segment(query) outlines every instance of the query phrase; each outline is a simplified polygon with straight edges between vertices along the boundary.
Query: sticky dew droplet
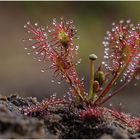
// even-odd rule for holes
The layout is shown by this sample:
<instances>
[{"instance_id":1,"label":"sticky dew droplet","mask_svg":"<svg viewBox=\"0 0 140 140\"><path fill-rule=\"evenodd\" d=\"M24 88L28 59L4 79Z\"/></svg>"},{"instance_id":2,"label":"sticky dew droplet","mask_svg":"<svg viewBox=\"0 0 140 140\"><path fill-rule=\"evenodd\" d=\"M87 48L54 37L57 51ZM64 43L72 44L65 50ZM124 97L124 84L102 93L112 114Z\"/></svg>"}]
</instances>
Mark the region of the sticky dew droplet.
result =
<instances>
[{"instance_id":1,"label":"sticky dew droplet","mask_svg":"<svg viewBox=\"0 0 140 140\"><path fill-rule=\"evenodd\" d=\"M125 22L129 24L131 21L130 19L129 19Z\"/></svg>"},{"instance_id":2,"label":"sticky dew droplet","mask_svg":"<svg viewBox=\"0 0 140 140\"><path fill-rule=\"evenodd\" d=\"M27 23L29 26L30 22L30 21L28 21Z\"/></svg>"},{"instance_id":3,"label":"sticky dew droplet","mask_svg":"<svg viewBox=\"0 0 140 140\"><path fill-rule=\"evenodd\" d=\"M79 49L79 45L77 45L76 48L77 51Z\"/></svg>"},{"instance_id":4,"label":"sticky dew droplet","mask_svg":"<svg viewBox=\"0 0 140 140\"><path fill-rule=\"evenodd\" d=\"M30 55L29 51L27 54L28 55Z\"/></svg>"},{"instance_id":5,"label":"sticky dew droplet","mask_svg":"<svg viewBox=\"0 0 140 140\"><path fill-rule=\"evenodd\" d=\"M111 107L114 105L111 103L108 105Z\"/></svg>"},{"instance_id":6,"label":"sticky dew droplet","mask_svg":"<svg viewBox=\"0 0 140 140\"><path fill-rule=\"evenodd\" d=\"M52 78L51 82L54 83L54 80Z\"/></svg>"},{"instance_id":7,"label":"sticky dew droplet","mask_svg":"<svg viewBox=\"0 0 140 140\"><path fill-rule=\"evenodd\" d=\"M46 71L43 69L41 69L41 72L44 73Z\"/></svg>"},{"instance_id":8,"label":"sticky dew droplet","mask_svg":"<svg viewBox=\"0 0 140 140\"><path fill-rule=\"evenodd\" d=\"M119 106L122 106L122 103L120 101Z\"/></svg>"},{"instance_id":9,"label":"sticky dew droplet","mask_svg":"<svg viewBox=\"0 0 140 140\"><path fill-rule=\"evenodd\" d=\"M120 20L120 24L124 23L124 20Z\"/></svg>"},{"instance_id":10,"label":"sticky dew droplet","mask_svg":"<svg viewBox=\"0 0 140 140\"><path fill-rule=\"evenodd\" d=\"M112 25L113 27L115 24L115 22L113 22Z\"/></svg>"},{"instance_id":11,"label":"sticky dew droplet","mask_svg":"<svg viewBox=\"0 0 140 140\"><path fill-rule=\"evenodd\" d=\"M82 76L81 81L84 81L85 79L85 77L83 77Z\"/></svg>"},{"instance_id":12,"label":"sticky dew droplet","mask_svg":"<svg viewBox=\"0 0 140 140\"><path fill-rule=\"evenodd\" d=\"M27 28L27 25L24 25L24 28Z\"/></svg>"},{"instance_id":13,"label":"sticky dew droplet","mask_svg":"<svg viewBox=\"0 0 140 140\"><path fill-rule=\"evenodd\" d=\"M32 41L32 38L27 39L30 41Z\"/></svg>"},{"instance_id":14,"label":"sticky dew droplet","mask_svg":"<svg viewBox=\"0 0 140 140\"><path fill-rule=\"evenodd\" d=\"M102 62L103 66L105 63L106 62Z\"/></svg>"},{"instance_id":15,"label":"sticky dew droplet","mask_svg":"<svg viewBox=\"0 0 140 140\"><path fill-rule=\"evenodd\" d=\"M138 84L139 83L134 83L134 86L137 86Z\"/></svg>"},{"instance_id":16,"label":"sticky dew droplet","mask_svg":"<svg viewBox=\"0 0 140 140\"><path fill-rule=\"evenodd\" d=\"M19 108L20 111L22 111L22 108Z\"/></svg>"},{"instance_id":17,"label":"sticky dew droplet","mask_svg":"<svg viewBox=\"0 0 140 140\"><path fill-rule=\"evenodd\" d=\"M62 83L59 81L56 83L59 85Z\"/></svg>"},{"instance_id":18,"label":"sticky dew droplet","mask_svg":"<svg viewBox=\"0 0 140 140\"><path fill-rule=\"evenodd\" d=\"M37 22L33 25L38 26L38 23Z\"/></svg>"},{"instance_id":19,"label":"sticky dew droplet","mask_svg":"<svg viewBox=\"0 0 140 140\"><path fill-rule=\"evenodd\" d=\"M51 30L49 28L48 32L51 33Z\"/></svg>"},{"instance_id":20,"label":"sticky dew droplet","mask_svg":"<svg viewBox=\"0 0 140 140\"><path fill-rule=\"evenodd\" d=\"M32 46L32 49L35 49L36 47L37 46Z\"/></svg>"},{"instance_id":21,"label":"sticky dew droplet","mask_svg":"<svg viewBox=\"0 0 140 140\"><path fill-rule=\"evenodd\" d=\"M25 113L23 114L27 116L28 114L29 113Z\"/></svg>"}]
</instances>

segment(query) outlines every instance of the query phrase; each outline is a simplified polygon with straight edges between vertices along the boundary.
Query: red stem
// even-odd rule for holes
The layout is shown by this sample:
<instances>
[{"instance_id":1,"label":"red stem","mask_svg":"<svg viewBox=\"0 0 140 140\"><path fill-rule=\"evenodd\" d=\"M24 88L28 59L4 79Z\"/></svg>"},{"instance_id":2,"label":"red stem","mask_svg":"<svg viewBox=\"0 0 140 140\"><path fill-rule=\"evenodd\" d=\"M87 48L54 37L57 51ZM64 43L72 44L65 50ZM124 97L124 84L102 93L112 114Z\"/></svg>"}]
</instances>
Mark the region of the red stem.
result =
<instances>
[{"instance_id":1,"label":"red stem","mask_svg":"<svg viewBox=\"0 0 140 140\"><path fill-rule=\"evenodd\" d=\"M95 102L94 103L95 105L99 105L101 100L102 100L102 99L108 92L115 83L120 77L125 70L125 69L128 65L129 64L129 60L123 68L120 67L120 68L116 74L107 86L104 90L99 96ZM111 97L112 97L112 96L111 95Z\"/></svg>"},{"instance_id":2,"label":"red stem","mask_svg":"<svg viewBox=\"0 0 140 140\"><path fill-rule=\"evenodd\" d=\"M99 102L107 93L115 83L118 78L120 77L120 73L117 73L110 82L104 90L100 95L96 101L95 100L95 104L96 106Z\"/></svg>"},{"instance_id":3,"label":"red stem","mask_svg":"<svg viewBox=\"0 0 140 140\"><path fill-rule=\"evenodd\" d=\"M110 99L111 97L115 95L126 86L129 82L127 82L123 84L120 88L116 90L112 93L110 93L110 96L106 97L100 104L100 105L104 103Z\"/></svg>"}]
</instances>

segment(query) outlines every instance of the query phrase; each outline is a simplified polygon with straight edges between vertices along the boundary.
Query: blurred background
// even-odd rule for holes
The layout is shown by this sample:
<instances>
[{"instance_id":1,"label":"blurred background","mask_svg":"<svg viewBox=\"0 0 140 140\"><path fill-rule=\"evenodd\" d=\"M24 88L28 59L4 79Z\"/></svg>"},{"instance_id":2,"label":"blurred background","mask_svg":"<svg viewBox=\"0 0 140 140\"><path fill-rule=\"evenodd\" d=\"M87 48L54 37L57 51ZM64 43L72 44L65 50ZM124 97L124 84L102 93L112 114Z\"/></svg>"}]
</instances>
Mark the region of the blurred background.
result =
<instances>
[{"instance_id":1,"label":"blurred background","mask_svg":"<svg viewBox=\"0 0 140 140\"><path fill-rule=\"evenodd\" d=\"M37 22L42 25L50 25L53 18L59 18L61 15L67 19L73 19L78 30L78 34L80 35L80 39L77 43L80 45L79 54L82 59L81 64L77 68L80 76L85 78L85 85L88 90L89 72L89 64L88 55L91 53L95 53L99 58L96 64L96 69L101 62L103 58L103 49L102 42L104 37L107 30L111 30L111 26L112 22L117 22L122 19L131 19L135 23L140 21L140 2L74 2L54 2L56 1L48 2L0 2L0 94L7 95L16 93L23 97L28 96L37 96L39 100L45 97L49 97L51 94L56 93L62 97L68 90L68 85L64 82L60 85L57 84L57 82L51 83L52 76L52 72L48 71L44 73L41 73L41 69L48 64L40 63L32 59L32 56L28 56L26 51L23 49L31 42L26 43L22 42L22 39L27 38L28 35L25 31L23 27L25 23L29 20L34 23ZM121 109L126 112L129 112L136 115L140 115L140 82L135 81L105 104L113 108Z\"/></svg>"}]
</instances>

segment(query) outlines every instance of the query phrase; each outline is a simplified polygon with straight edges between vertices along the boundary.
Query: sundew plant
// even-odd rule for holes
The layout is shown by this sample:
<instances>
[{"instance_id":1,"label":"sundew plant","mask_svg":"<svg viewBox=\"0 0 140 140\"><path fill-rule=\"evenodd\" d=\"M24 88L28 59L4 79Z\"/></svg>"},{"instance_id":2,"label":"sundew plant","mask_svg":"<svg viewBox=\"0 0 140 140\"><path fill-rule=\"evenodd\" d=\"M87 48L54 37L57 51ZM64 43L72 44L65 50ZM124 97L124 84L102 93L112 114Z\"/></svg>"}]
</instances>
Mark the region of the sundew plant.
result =
<instances>
[{"instance_id":1,"label":"sundew plant","mask_svg":"<svg viewBox=\"0 0 140 140\"><path fill-rule=\"evenodd\" d=\"M75 44L75 40L78 39L77 30L72 20L66 22L64 18L60 18L59 20L53 19L52 25L43 27L37 23L33 24L29 21L25 25L24 27L31 36L27 39L33 43L25 49L29 52L26 54L33 54L38 61L45 62L46 68L40 71L44 72L48 69L51 69L53 71L54 77L59 79L64 80L69 84L69 91L67 94L68 98L64 98L60 99L55 96L50 97L50 99L45 99L41 102L35 105L26 106L21 109L24 114L32 116L38 112L43 114L49 112L49 108L61 105L70 104L73 102L76 104L82 105L83 109L78 111L76 115L81 118L100 117L106 117L107 112L108 113L134 129L140 129L140 119L128 116L123 113L102 107L102 104L107 101L134 80L136 79L139 80L140 76L140 24L133 25L130 20L125 21L121 20L120 22L116 23L112 23L112 29L107 32L103 42L104 50L104 59L97 71L94 71L94 65L96 61L97 57L94 53L89 55L90 69L90 82L89 80L90 88L88 92L86 89L82 78L80 78L76 70L76 66L80 63L81 59L78 55L78 50L79 46ZM118 85L116 89L114 87Z\"/></svg>"}]
</instances>

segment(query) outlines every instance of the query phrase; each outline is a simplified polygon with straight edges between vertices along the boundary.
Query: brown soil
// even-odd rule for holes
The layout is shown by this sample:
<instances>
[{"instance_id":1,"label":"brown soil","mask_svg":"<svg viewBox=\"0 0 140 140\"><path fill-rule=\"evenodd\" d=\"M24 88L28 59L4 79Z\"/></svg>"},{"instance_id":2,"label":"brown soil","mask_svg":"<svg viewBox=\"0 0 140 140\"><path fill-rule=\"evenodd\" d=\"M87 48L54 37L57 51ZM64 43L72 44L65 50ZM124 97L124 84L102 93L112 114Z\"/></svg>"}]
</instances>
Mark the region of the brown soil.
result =
<instances>
[{"instance_id":1,"label":"brown soil","mask_svg":"<svg viewBox=\"0 0 140 140\"><path fill-rule=\"evenodd\" d=\"M122 124L118 121L113 119L114 118L108 118L107 120L108 115L106 115L106 119L105 119L98 117L94 117L85 119L81 119L77 114L78 110L82 110L82 106L78 106L73 103L72 104L68 104L64 106L60 106L52 108L49 109L49 113L47 112L32 114L32 116L26 116L19 110L24 106L29 106L37 103L37 99L32 97L22 98L16 95L12 95L7 97L5 97L1 95L0 98L0 138L45 138L49 139L58 138L79 138L83 139L88 138L94 139L92 138L105 138L103 139L112 138L140 138L140 133L135 131L132 129Z\"/></svg>"}]
</instances>

